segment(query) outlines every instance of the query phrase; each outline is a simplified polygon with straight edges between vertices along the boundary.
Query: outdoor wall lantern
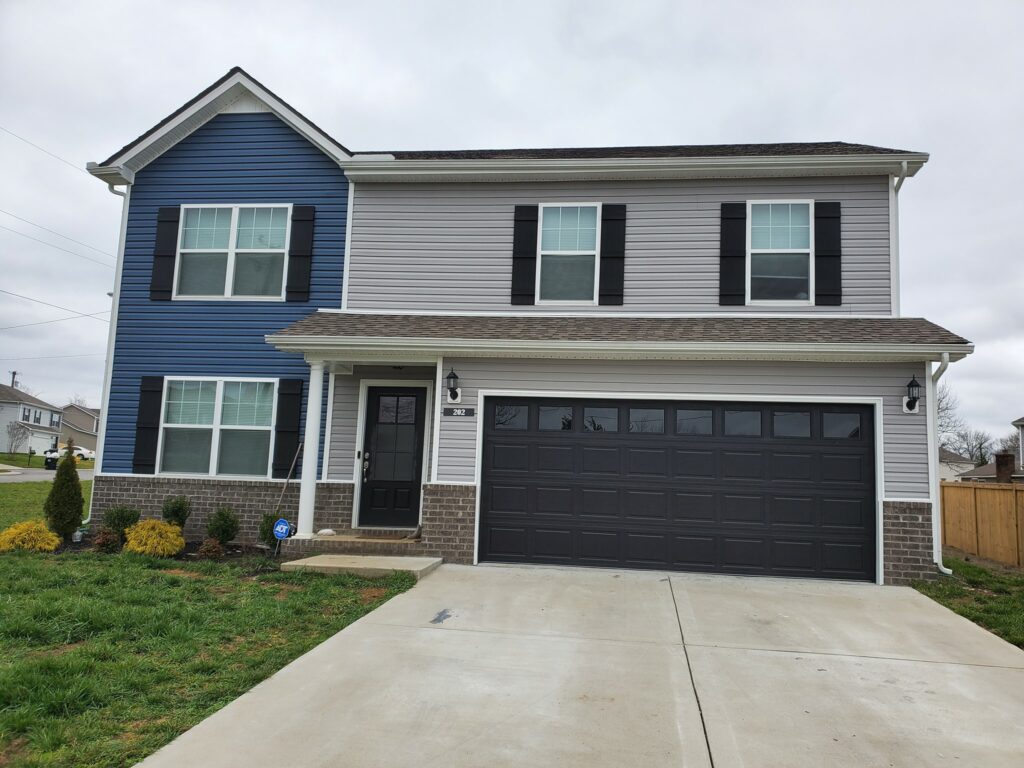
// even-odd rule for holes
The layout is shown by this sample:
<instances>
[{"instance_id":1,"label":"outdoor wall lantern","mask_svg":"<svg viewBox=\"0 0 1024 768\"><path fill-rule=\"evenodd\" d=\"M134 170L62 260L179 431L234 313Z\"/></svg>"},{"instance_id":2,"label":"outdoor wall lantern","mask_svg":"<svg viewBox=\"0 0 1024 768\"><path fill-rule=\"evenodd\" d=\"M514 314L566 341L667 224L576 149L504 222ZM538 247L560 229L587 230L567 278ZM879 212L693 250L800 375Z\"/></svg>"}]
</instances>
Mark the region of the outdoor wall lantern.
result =
<instances>
[{"instance_id":1,"label":"outdoor wall lantern","mask_svg":"<svg viewBox=\"0 0 1024 768\"><path fill-rule=\"evenodd\" d=\"M449 403L457 403L461 402L461 391L459 388L459 377L452 368L446 377L447 393L447 398Z\"/></svg>"},{"instance_id":2,"label":"outdoor wall lantern","mask_svg":"<svg viewBox=\"0 0 1024 768\"><path fill-rule=\"evenodd\" d=\"M907 395L904 399L904 407L903 409L905 413L918 413L918 407L920 398L921 386L914 375L911 380L907 385Z\"/></svg>"}]
</instances>

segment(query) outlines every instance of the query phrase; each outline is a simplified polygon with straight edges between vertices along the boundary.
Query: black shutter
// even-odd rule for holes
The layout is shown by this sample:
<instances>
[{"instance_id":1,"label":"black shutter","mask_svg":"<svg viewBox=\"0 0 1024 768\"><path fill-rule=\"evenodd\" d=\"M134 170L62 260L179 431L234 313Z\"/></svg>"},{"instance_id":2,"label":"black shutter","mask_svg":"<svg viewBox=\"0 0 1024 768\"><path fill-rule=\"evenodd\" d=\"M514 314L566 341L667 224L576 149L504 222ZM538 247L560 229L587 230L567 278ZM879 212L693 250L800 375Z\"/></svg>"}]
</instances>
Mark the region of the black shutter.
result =
<instances>
[{"instance_id":1,"label":"black shutter","mask_svg":"<svg viewBox=\"0 0 1024 768\"><path fill-rule=\"evenodd\" d=\"M152 269L150 295L151 300L171 300L172 296L180 215L180 208L176 206L158 208L156 232Z\"/></svg>"},{"instance_id":2,"label":"black shutter","mask_svg":"<svg viewBox=\"0 0 1024 768\"><path fill-rule=\"evenodd\" d=\"M621 204L604 204L602 208L599 279L599 305L623 305L624 291L624 274L626 215L626 206Z\"/></svg>"},{"instance_id":3,"label":"black shutter","mask_svg":"<svg viewBox=\"0 0 1024 768\"><path fill-rule=\"evenodd\" d=\"M133 474L155 474L156 459L163 394L163 378L156 376L145 376L141 378L136 425L136 433L133 457Z\"/></svg>"},{"instance_id":4,"label":"black shutter","mask_svg":"<svg viewBox=\"0 0 1024 768\"><path fill-rule=\"evenodd\" d=\"M286 301L305 302L309 300L315 206L294 205L292 211L286 292Z\"/></svg>"},{"instance_id":5,"label":"black shutter","mask_svg":"<svg viewBox=\"0 0 1024 768\"><path fill-rule=\"evenodd\" d=\"M839 202L815 202L815 305L838 306L842 304L841 235L841 206Z\"/></svg>"},{"instance_id":6,"label":"black shutter","mask_svg":"<svg viewBox=\"0 0 1024 768\"><path fill-rule=\"evenodd\" d=\"M275 442L272 469L272 478L287 478L299 445L300 421L303 379L281 379L278 384L278 396L275 427Z\"/></svg>"},{"instance_id":7,"label":"black shutter","mask_svg":"<svg viewBox=\"0 0 1024 768\"><path fill-rule=\"evenodd\" d=\"M746 295L746 203L721 203L719 305L745 305Z\"/></svg>"},{"instance_id":8,"label":"black shutter","mask_svg":"<svg viewBox=\"0 0 1024 768\"><path fill-rule=\"evenodd\" d=\"M514 212L513 257L511 300L511 305L531 305L535 304L538 214L538 205L517 205Z\"/></svg>"}]
</instances>

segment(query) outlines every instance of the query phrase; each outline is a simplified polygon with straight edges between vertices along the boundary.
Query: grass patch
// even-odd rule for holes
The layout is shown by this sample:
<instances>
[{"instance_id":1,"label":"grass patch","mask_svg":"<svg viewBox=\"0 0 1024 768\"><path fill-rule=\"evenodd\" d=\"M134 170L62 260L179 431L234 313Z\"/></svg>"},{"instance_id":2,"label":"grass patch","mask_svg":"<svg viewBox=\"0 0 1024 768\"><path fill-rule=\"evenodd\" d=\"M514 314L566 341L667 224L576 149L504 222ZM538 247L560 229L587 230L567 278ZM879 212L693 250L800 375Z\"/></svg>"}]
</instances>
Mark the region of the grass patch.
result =
<instances>
[{"instance_id":1,"label":"grass patch","mask_svg":"<svg viewBox=\"0 0 1024 768\"><path fill-rule=\"evenodd\" d=\"M140 760L348 624L414 584L414 578L404 574L376 580L305 573L282 573L271 562L256 558L235 563L188 563L127 555L13 553L0 557L0 764L6 768L49 766L126 766Z\"/></svg>"},{"instance_id":2,"label":"grass patch","mask_svg":"<svg viewBox=\"0 0 1024 768\"><path fill-rule=\"evenodd\" d=\"M0 483L0 531L17 522L43 518L43 505L52 485L52 481L41 481L37 482L23 482ZM84 502L84 515L88 515L92 480L81 480Z\"/></svg>"},{"instance_id":3,"label":"grass patch","mask_svg":"<svg viewBox=\"0 0 1024 768\"><path fill-rule=\"evenodd\" d=\"M1024 573L996 566L988 567L946 555L943 562L955 573L953 577L931 582L919 582L914 585L918 591L1019 647L1024 648Z\"/></svg>"},{"instance_id":4,"label":"grass patch","mask_svg":"<svg viewBox=\"0 0 1024 768\"><path fill-rule=\"evenodd\" d=\"M44 469L44 458L42 454L36 454L31 457L31 463L29 463L30 457L24 453L0 453L0 464L25 468L30 467L36 469ZM77 467L81 470L90 470L94 468L95 460L78 461Z\"/></svg>"}]
</instances>

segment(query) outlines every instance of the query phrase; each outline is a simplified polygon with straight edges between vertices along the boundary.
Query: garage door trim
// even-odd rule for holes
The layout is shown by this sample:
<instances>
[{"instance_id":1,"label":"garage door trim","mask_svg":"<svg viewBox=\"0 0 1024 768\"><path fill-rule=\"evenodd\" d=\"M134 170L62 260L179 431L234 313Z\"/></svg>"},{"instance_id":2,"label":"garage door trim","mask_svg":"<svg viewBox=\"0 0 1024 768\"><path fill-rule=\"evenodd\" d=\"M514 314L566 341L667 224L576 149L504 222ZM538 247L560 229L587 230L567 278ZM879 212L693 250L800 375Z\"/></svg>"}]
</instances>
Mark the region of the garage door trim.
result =
<instances>
[{"instance_id":1,"label":"garage door trim","mask_svg":"<svg viewBox=\"0 0 1024 768\"><path fill-rule=\"evenodd\" d=\"M884 542L883 509L885 481L884 464L883 397L803 395L751 395L739 393L670 393L643 391L613 392L585 390L482 389L477 391L476 432L474 482L477 490L475 506L473 564L479 564L480 532L484 430L484 419L487 398L564 398L578 400L586 399L647 400L684 402L689 401L714 401L727 402L859 405L871 406L873 411L875 474L875 584L882 584L884 569Z\"/></svg>"}]
</instances>

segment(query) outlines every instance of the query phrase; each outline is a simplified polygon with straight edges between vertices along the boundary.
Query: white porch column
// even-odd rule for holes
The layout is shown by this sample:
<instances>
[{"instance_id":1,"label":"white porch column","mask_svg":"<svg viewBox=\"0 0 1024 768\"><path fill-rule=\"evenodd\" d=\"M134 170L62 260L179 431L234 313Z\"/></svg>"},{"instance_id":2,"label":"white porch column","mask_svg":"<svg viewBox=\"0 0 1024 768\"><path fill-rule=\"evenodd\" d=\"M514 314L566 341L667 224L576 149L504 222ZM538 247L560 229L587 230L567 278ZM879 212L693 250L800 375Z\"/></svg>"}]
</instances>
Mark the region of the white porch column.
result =
<instances>
[{"instance_id":1,"label":"white porch column","mask_svg":"<svg viewBox=\"0 0 1024 768\"><path fill-rule=\"evenodd\" d=\"M304 441L301 471L297 529L296 537L308 538L313 535L316 488L323 389L324 365L323 361L310 361L310 375L304 433Z\"/></svg>"}]
</instances>

